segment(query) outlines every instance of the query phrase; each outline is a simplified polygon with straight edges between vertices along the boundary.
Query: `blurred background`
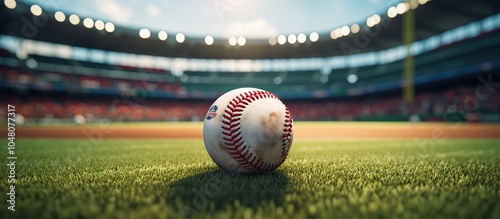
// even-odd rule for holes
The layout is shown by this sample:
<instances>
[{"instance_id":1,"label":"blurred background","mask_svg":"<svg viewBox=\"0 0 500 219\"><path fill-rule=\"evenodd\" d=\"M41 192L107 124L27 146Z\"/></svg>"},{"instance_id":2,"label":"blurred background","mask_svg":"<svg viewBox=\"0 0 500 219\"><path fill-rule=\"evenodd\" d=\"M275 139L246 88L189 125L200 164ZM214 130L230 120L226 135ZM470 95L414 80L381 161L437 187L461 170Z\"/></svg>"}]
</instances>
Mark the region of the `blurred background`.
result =
<instances>
[{"instance_id":1,"label":"blurred background","mask_svg":"<svg viewBox=\"0 0 500 219\"><path fill-rule=\"evenodd\" d=\"M393 121L500 122L500 2L496 0L442 0L378 1L374 0L354 1L272 1L226 0L177 2L171 1L67 1L34 1L4 0L0 8L0 103L4 106L10 104L16 106L17 122L27 124L80 124L107 121L202 121L211 103L220 95L232 89L242 87L256 87L275 93L290 108L295 120L322 121ZM1 107L0 112L2 120L6 118L7 107Z\"/></svg>"}]
</instances>

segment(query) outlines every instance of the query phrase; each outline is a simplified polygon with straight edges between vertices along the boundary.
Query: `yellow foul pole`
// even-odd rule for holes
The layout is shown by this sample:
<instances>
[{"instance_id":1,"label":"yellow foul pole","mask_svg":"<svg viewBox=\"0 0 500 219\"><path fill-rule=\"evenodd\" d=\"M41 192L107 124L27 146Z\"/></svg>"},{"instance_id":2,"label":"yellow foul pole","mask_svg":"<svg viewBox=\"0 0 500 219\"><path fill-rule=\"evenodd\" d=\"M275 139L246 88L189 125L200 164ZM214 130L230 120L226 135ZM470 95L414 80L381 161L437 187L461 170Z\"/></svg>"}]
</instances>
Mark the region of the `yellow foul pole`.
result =
<instances>
[{"instance_id":1,"label":"yellow foul pole","mask_svg":"<svg viewBox=\"0 0 500 219\"><path fill-rule=\"evenodd\" d=\"M413 10L409 10L403 14L403 34L402 32L404 44L406 47L407 55L404 61L403 72L403 99L409 103L413 102L414 98L414 77L415 67L414 58L411 49L411 45L414 41L415 25L415 16Z\"/></svg>"}]
</instances>

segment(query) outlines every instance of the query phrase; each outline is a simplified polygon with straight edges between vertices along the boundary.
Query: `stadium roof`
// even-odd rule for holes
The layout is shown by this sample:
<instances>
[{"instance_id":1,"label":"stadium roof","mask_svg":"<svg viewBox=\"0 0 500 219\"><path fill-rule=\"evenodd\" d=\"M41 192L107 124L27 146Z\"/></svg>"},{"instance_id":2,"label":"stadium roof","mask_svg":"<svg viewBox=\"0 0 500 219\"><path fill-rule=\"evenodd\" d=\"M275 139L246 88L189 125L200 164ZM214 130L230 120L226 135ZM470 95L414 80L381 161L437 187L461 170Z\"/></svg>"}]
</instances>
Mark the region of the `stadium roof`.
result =
<instances>
[{"instance_id":1,"label":"stadium roof","mask_svg":"<svg viewBox=\"0 0 500 219\"><path fill-rule=\"evenodd\" d=\"M213 45L207 45L204 38L195 38L187 36L184 42L179 44L173 36L164 41L154 37L146 39L141 39L138 34L139 30L118 26L109 32L85 27L83 20L77 25L73 25L69 21L59 22L54 18L53 12L45 12L35 17L30 6L18 2L13 11L2 5L0 9L0 34L12 35L24 38L69 45L111 51L169 57L199 58L212 59L262 59L287 58L325 57L382 50L402 45L402 15L392 18L388 18L387 12L379 13L381 22L369 29L367 24L359 24L362 30L356 34L351 34L336 39L332 39L329 32L319 32L319 38L315 43L308 40L304 43L289 43L270 45L269 39L247 40L244 46L230 46L227 39L214 39ZM415 9L415 40L421 40L471 22L499 13L500 7L499 1L483 0L477 0L473 2L465 0L449 0L447 1L432 1ZM333 31L338 27L332 27Z\"/></svg>"}]
</instances>

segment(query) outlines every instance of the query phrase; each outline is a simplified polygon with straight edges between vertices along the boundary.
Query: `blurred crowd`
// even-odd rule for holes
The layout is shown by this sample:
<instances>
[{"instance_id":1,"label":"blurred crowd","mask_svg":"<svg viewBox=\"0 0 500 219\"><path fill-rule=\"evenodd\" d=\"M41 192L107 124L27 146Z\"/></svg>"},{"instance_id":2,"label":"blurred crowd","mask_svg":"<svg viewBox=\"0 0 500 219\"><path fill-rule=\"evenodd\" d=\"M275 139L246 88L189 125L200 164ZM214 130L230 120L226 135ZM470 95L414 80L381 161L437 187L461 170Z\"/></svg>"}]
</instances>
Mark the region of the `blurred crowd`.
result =
<instances>
[{"instance_id":1,"label":"blurred crowd","mask_svg":"<svg viewBox=\"0 0 500 219\"><path fill-rule=\"evenodd\" d=\"M201 120L209 106L206 102L167 100L164 99L160 100L141 99L130 97L89 97L85 98L79 97L54 97L35 95L31 95L20 98L17 96L7 96L4 102L16 106L17 113L22 114L26 119L33 118L74 118L75 115L83 116L88 122L101 119L109 119L115 121L168 121L191 120Z\"/></svg>"},{"instance_id":2,"label":"blurred crowd","mask_svg":"<svg viewBox=\"0 0 500 219\"><path fill-rule=\"evenodd\" d=\"M0 82L4 81L5 82L20 87L30 87L42 90L57 90L74 91L80 89L97 89L102 90L117 89L121 92L125 93L135 88L145 89L149 91L174 92L185 92L184 88L175 83L164 82L155 80L154 74L149 78L153 81L135 80L119 78L103 77L87 75L80 75L68 73L41 72L37 72L19 69L0 67ZM122 68L127 68L123 66L119 66Z\"/></svg>"},{"instance_id":3,"label":"blurred crowd","mask_svg":"<svg viewBox=\"0 0 500 219\"><path fill-rule=\"evenodd\" d=\"M412 115L424 116L426 120L443 121L451 119L452 115L462 116L464 120L475 121L479 120L482 113L487 113L498 114L500 111L500 95L493 92L489 93L486 89L481 89L479 96L476 92L478 85L459 85L444 89L440 89L431 91L418 92L415 97L414 101L410 103L404 101L400 95L382 95L360 98L345 98L342 100L310 101L298 102L292 101L288 104L290 109L292 109L295 117L307 120L353 120L367 118L390 118L390 116L399 116L399 118L408 118Z\"/></svg>"},{"instance_id":4,"label":"blurred crowd","mask_svg":"<svg viewBox=\"0 0 500 219\"><path fill-rule=\"evenodd\" d=\"M412 103L407 103L398 95L381 95L366 97L356 97L337 99L307 100L283 100L293 114L295 120L360 120L379 117L391 120L390 117L409 118L416 115L426 120L444 121L457 118L449 115L457 115L467 121L481 121L481 114L496 113L500 112L500 95L483 90L483 94L478 97L477 85L461 85L443 89L418 93ZM115 121L202 121L213 100L191 100L136 98L138 97L124 96L71 95L58 96L39 94L22 95L4 94L0 99L1 105L10 104L16 106L16 112L22 115L27 119L50 119L84 117L86 122L97 121L101 119L107 119ZM5 115L5 109L1 108L0 114Z\"/></svg>"}]
</instances>

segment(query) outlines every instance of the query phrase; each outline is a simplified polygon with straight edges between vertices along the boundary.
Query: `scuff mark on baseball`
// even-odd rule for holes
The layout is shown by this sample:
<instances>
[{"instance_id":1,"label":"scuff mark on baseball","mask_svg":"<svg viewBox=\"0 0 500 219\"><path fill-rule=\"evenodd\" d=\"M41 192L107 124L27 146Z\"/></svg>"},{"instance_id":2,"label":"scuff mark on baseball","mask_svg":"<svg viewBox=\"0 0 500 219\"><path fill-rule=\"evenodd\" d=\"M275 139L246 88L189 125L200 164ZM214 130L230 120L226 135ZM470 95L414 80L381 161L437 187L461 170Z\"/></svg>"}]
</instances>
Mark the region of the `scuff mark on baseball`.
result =
<instances>
[{"instance_id":1,"label":"scuff mark on baseball","mask_svg":"<svg viewBox=\"0 0 500 219\"><path fill-rule=\"evenodd\" d=\"M291 114L288 109L277 96L267 91L255 88L240 88L228 92L219 97L212 105L209 109L205 118L203 132L204 144L209 155L216 164L227 172L242 173L252 173L269 172L279 167L287 158L293 139L293 119Z\"/></svg>"}]
</instances>

